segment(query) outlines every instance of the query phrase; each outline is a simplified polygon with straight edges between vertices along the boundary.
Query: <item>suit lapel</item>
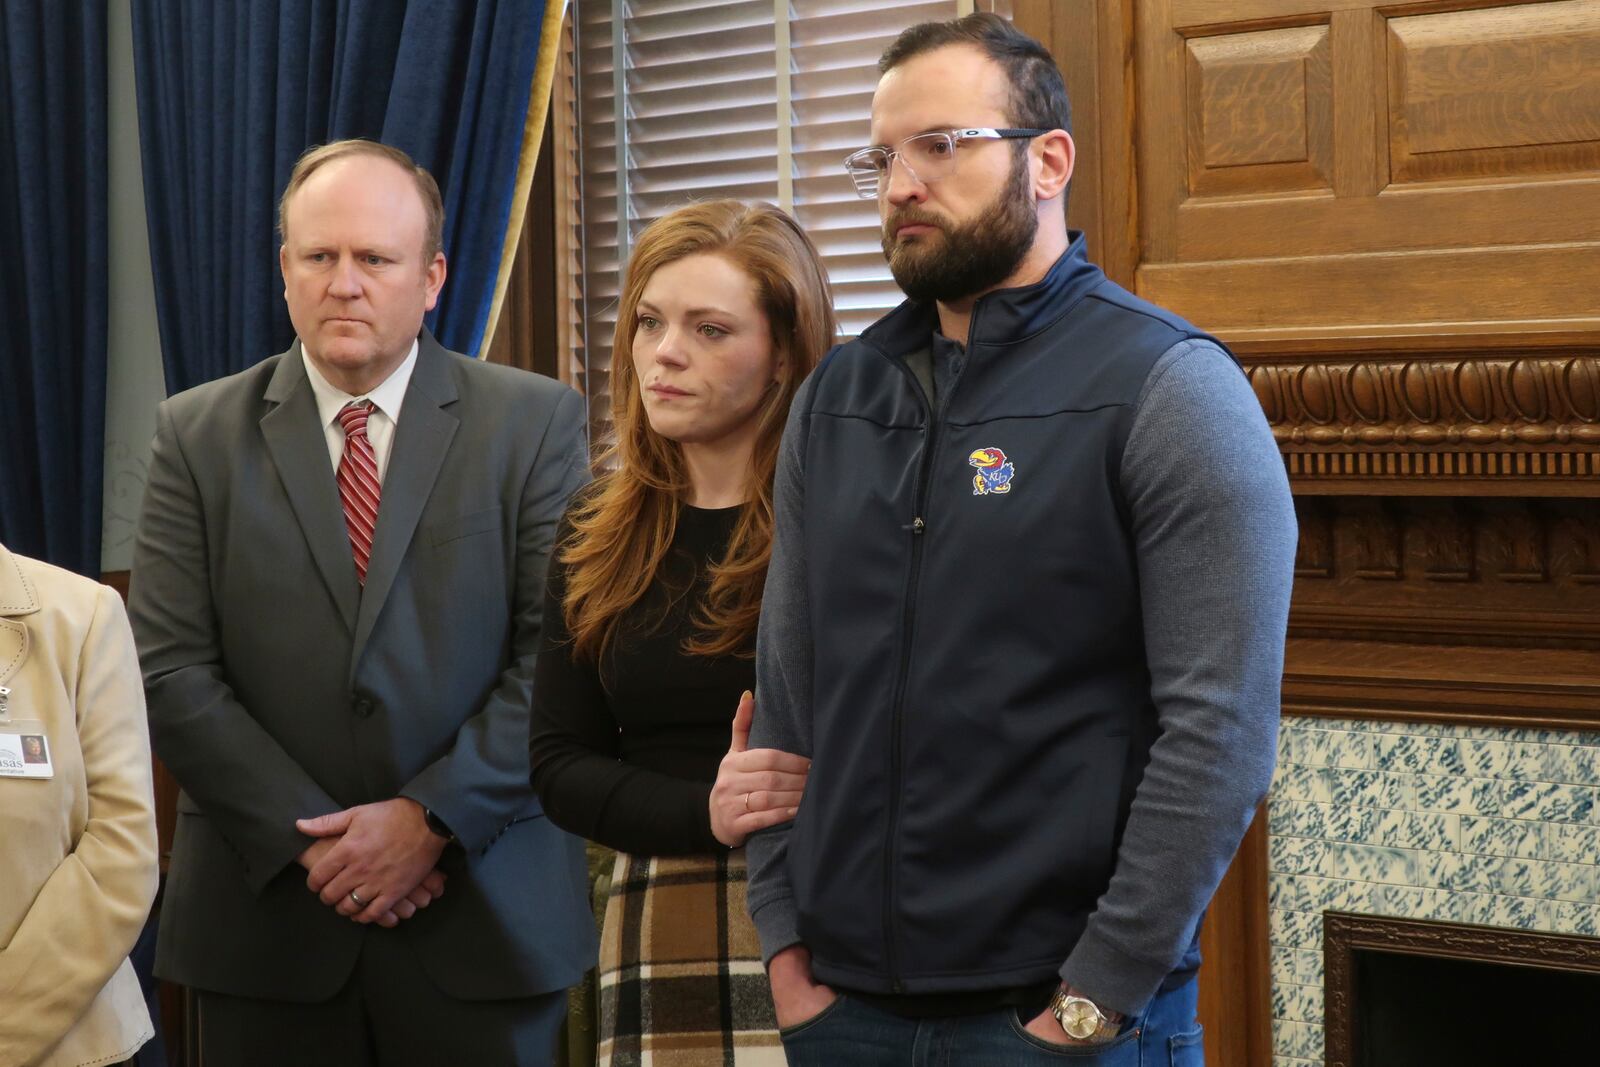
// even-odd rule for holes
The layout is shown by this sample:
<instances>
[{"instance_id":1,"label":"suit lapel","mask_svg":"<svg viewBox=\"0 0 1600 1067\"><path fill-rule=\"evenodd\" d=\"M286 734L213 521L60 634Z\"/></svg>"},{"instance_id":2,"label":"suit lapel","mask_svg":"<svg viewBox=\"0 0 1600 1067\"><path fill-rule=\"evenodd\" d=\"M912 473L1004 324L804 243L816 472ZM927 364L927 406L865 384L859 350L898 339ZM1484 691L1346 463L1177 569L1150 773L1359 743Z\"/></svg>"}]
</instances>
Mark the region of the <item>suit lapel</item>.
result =
<instances>
[{"instance_id":1,"label":"suit lapel","mask_svg":"<svg viewBox=\"0 0 1600 1067\"><path fill-rule=\"evenodd\" d=\"M280 360L263 398L274 405L259 422L269 452L309 546L313 559L349 631L355 631L360 590L324 433L310 383L306 376L298 341Z\"/></svg>"},{"instance_id":2,"label":"suit lapel","mask_svg":"<svg viewBox=\"0 0 1600 1067\"><path fill-rule=\"evenodd\" d=\"M361 656L394 583L460 421L446 409L458 399L449 366L449 356L426 329L420 336L418 355L402 408L385 477L364 588L360 596L351 671Z\"/></svg>"},{"instance_id":3,"label":"suit lapel","mask_svg":"<svg viewBox=\"0 0 1600 1067\"><path fill-rule=\"evenodd\" d=\"M35 590L12 555L4 546L0 544L0 616L28 615L39 610L40 604ZM20 668L27 656L29 648L28 631L25 625L12 618L0 618L0 685L4 685Z\"/></svg>"}]
</instances>

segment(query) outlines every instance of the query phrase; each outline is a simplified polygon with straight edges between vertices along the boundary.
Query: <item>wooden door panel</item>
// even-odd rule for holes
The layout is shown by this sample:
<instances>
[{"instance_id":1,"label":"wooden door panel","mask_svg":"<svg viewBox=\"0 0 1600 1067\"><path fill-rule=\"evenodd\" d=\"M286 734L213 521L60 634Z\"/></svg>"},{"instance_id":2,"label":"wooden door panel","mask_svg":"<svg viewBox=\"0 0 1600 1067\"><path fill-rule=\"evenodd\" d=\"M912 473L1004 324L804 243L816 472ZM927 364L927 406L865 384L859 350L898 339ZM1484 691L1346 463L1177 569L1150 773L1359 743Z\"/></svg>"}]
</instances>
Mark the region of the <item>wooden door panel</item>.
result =
<instances>
[{"instance_id":1,"label":"wooden door panel","mask_svg":"<svg viewBox=\"0 0 1600 1067\"><path fill-rule=\"evenodd\" d=\"M1297 336L1324 329L1442 330L1466 333L1600 329L1600 305L1575 280L1593 274L1600 251L1600 0L1485 5L1480 2L1390 4L1148 0L1135 6L1139 252L1136 288L1209 328L1234 337Z\"/></svg>"},{"instance_id":2,"label":"wooden door panel","mask_svg":"<svg viewBox=\"0 0 1600 1067\"><path fill-rule=\"evenodd\" d=\"M1600 277L1600 243L1540 247L1484 248L1372 253L1362 255L1219 261L1197 264L1146 264L1137 271L1139 295L1204 323L1207 328L1235 342L1319 332L1329 336L1352 331L1367 335L1387 329L1447 331L1462 333L1572 329L1582 326L1600 327L1595 280Z\"/></svg>"},{"instance_id":3,"label":"wooden door panel","mask_svg":"<svg viewBox=\"0 0 1600 1067\"><path fill-rule=\"evenodd\" d=\"M1385 19L1390 169L1392 182L1562 174L1600 169L1600 5L1584 0L1426 14Z\"/></svg>"},{"instance_id":4,"label":"wooden door panel","mask_svg":"<svg viewBox=\"0 0 1600 1067\"><path fill-rule=\"evenodd\" d=\"M1187 177L1190 197L1267 195L1295 190L1331 190L1333 169L1332 70L1329 27L1319 24L1189 39L1185 48L1185 109L1187 113Z\"/></svg>"}]
</instances>

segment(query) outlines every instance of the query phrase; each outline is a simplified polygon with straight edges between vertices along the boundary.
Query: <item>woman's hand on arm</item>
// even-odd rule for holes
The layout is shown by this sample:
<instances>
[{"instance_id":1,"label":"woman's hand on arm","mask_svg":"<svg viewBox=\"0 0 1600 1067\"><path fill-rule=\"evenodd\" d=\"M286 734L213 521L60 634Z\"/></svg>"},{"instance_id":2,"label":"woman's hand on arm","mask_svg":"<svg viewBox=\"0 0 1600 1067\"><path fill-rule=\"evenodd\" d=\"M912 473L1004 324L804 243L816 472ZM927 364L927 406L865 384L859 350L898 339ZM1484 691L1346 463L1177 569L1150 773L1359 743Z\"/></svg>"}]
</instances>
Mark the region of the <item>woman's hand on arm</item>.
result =
<instances>
[{"instance_id":1,"label":"woman's hand on arm","mask_svg":"<svg viewBox=\"0 0 1600 1067\"><path fill-rule=\"evenodd\" d=\"M730 747L720 764L709 802L712 831L717 840L731 848L740 846L750 833L793 819L798 810L810 765L810 759L775 749L748 749L748 741L754 706L754 696L747 690L741 697L732 725Z\"/></svg>"}]
</instances>

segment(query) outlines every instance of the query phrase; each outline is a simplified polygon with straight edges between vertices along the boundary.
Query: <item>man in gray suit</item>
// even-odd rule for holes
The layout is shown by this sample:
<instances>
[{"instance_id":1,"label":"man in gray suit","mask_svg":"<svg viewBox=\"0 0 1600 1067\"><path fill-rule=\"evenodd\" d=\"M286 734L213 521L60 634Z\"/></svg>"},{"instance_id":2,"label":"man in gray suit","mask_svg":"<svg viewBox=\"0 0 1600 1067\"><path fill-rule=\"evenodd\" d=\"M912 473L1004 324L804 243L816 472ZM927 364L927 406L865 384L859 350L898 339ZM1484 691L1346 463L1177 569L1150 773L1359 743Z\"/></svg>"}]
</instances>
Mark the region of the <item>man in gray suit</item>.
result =
<instances>
[{"instance_id":1,"label":"man in gray suit","mask_svg":"<svg viewBox=\"0 0 1600 1067\"><path fill-rule=\"evenodd\" d=\"M198 990L202 1061L206 1066L548 1064L569 986L592 964L595 950L581 843L548 824L528 783L527 722L545 572L557 519L587 472L579 395L551 380L447 353L421 325L445 281L441 204L434 180L400 151L358 140L312 149L298 162L280 205L281 263L297 344L249 369L162 403L132 576L130 608L145 674L154 750L183 786L158 945L157 975Z\"/></svg>"}]
</instances>

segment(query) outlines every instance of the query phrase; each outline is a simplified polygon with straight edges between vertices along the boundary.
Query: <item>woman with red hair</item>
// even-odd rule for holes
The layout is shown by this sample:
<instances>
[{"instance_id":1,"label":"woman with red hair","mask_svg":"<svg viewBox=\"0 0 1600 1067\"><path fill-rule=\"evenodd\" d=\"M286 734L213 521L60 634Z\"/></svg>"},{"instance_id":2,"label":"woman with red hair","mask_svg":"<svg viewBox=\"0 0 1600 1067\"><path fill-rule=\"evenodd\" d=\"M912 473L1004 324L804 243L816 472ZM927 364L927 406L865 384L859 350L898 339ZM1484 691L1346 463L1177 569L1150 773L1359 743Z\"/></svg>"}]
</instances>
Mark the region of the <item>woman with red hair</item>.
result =
<instances>
[{"instance_id":1,"label":"woman with red hair","mask_svg":"<svg viewBox=\"0 0 1600 1067\"><path fill-rule=\"evenodd\" d=\"M771 750L745 751L753 701L755 632L772 540L772 480L791 399L834 335L827 278L812 243L788 215L767 205L724 200L687 206L651 224L636 242L620 301L610 377L615 440L595 482L575 498L562 524L548 582L544 641L536 673L531 744L533 782L552 821L619 852L602 937L600 972L600 1061L625 1064L671 1049L673 1063L752 1065L785 1063L755 932L745 910L743 841L749 833L794 817L804 785L807 760Z\"/></svg>"}]
</instances>

